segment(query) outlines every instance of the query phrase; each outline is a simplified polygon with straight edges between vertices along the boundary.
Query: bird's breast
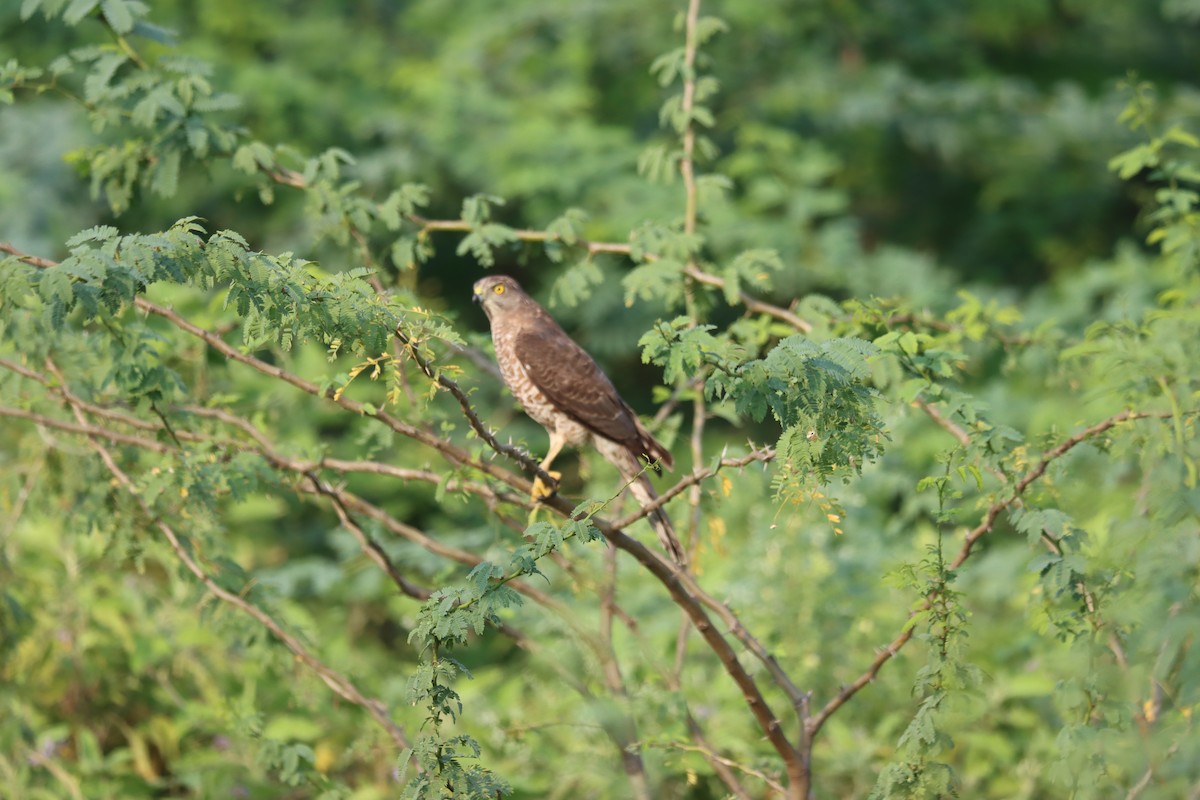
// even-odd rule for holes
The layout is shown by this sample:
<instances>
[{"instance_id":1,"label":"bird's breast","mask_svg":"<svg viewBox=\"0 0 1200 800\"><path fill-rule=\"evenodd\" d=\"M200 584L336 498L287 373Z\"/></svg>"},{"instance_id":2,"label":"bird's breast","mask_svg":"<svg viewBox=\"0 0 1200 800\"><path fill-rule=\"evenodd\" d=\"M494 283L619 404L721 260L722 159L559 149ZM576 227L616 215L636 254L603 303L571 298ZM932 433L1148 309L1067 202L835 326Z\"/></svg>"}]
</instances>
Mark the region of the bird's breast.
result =
<instances>
[{"instance_id":1,"label":"bird's breast","mask_svg":"<svg viewBox=\"0 0 1200 800\"><path fill-rule=\"evenodd\" d=\"M556 431L570 444L576 445L585 441L589 435L588 429L557 408L532 380L515 352L516 330L494 331L493 338L497 361L503 378L513 395L528 416L550 431Z\"/></svg>"}]
</instances>

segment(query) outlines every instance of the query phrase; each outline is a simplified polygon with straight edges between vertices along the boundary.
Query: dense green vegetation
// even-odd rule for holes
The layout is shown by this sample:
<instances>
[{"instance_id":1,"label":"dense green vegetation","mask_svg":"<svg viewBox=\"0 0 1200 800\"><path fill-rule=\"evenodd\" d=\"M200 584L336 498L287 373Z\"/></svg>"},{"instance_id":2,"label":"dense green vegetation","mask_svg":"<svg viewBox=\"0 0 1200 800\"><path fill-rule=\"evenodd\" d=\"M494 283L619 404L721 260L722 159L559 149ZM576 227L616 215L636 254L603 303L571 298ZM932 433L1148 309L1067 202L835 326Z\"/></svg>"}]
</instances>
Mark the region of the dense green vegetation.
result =
<instances>
[{"instance_id":1,"label":"dense green vegetation","mask_svg":"<svg viewBox=\"0 0 1200 800\"><path fill-rule=\"evenodd\" d=\"M25 0L0 6L0 786L4 797L581 797L1174 798L1200 796L1200 654L1200 498L1196 425L1200 404L1200 96L1194 87L1198 2L720 3L335 3ZM654 479L692 556L690 575L672 566L610 467L592 452L564 458L561 492L543 505L528 502L529 482L547 439L502 390L470 284L491 269L515 275L598 358L676 458L675 473Z\"/></svg>"}]
</instances>

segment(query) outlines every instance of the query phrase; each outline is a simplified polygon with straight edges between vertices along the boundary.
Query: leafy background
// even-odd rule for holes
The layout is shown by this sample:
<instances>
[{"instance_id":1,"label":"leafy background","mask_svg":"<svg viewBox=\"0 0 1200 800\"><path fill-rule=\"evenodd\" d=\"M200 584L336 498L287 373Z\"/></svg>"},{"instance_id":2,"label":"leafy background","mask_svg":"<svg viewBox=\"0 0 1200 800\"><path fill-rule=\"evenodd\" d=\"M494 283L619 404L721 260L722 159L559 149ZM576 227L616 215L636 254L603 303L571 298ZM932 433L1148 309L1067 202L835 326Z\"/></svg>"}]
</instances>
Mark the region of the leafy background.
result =
<instances>
[{"instance_id":1,"label":"leafy background","mask_svg":"<svg viewBox=\"0 0 1200 800\"><path fill-rule=\"evenodd\" d=\"M811 791L817 797L1190 797L1200 792L1196 731L1199 532L1195 437L1200 299L1197 275L1196 2L715 3L699 25L697 108L685 114L686 7L639 3L332 3L28 0L0 7L0 241L0 357L0 781L14 797L430 797L449 784L463 797L756 797L800 791L720 661L680 620L680 606L632 550L609 551L591 526L521 504L521 463L486 446L447 385L459 386L488 429L539 457L546 442L489 372L485 319L469 304L470 283L490 268L516 275L607 368L626 396L672 446L680 477L741 457L667 506L696 549L696 582L740 619L812 703L801 709L742 640L726 636L796 742L811 749ZM567 458L561 504L619 520L615 475L593 455ZM284 637L383 707L402 739L305 661ZM843 696L807 743L796 725ZM689 136L697 153L695 187L678 174ZM220 591L268 615L272 630ZM412 584L406 595L381 560ZM399 321L411 348L390 337Z\"/></svg>"}]
</instances>

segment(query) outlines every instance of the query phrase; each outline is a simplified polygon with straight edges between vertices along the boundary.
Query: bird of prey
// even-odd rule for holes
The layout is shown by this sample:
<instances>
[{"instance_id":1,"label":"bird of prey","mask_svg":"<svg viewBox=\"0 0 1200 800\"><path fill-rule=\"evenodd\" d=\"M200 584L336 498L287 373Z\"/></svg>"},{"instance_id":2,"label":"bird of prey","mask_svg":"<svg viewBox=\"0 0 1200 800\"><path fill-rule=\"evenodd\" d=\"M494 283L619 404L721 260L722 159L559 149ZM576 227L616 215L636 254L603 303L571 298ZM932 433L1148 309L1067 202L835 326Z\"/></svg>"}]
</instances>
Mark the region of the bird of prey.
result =
<instances>
[{"instance_id":1,"label":"bird of prey","mask_svg":"<svg viewBox=\"0 0 1200 800\"><path fill-rule=\"evenodd\" d=\"M514 278L494 274L474 283L474 300L481 304L489 319L497 362L504 380L528 416L545 428L549 436L549 450L540 467L557 480L560 474L549 471L551 463L565 445L579 446L591 441L602 456L614 465L639 502L646 506L658 497L639 459L644 457L651 465L674 466L671 454L649 433L594 359L566 334L549 313L523 291ZM668 517L659 507L648 516L666 552L682 566L686 557ZM551 493L538 478L533 486L535 500Z\"/></svg>"}]
</instances>

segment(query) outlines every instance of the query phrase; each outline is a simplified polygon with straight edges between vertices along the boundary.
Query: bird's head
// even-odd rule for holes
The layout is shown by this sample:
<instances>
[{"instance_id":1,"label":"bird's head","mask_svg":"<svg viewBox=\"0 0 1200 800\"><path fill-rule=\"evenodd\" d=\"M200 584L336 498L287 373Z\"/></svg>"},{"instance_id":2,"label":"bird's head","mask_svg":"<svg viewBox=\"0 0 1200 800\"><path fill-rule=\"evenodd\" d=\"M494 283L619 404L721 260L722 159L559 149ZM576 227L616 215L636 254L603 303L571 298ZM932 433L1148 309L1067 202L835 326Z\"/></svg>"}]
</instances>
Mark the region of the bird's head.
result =
<instances>
[{"instance_id":1,"label":"bird's head","mask_svg":"<svg viewBox=\"0 0 1200 800\"><path fill-rule=\"evenodd\" d=\"M489 319L515 310L530 302L529 298L513 278L503 275L490 275L477 281L474 285L474 301L481 304Z\"/></svg>"}]
</instances>

